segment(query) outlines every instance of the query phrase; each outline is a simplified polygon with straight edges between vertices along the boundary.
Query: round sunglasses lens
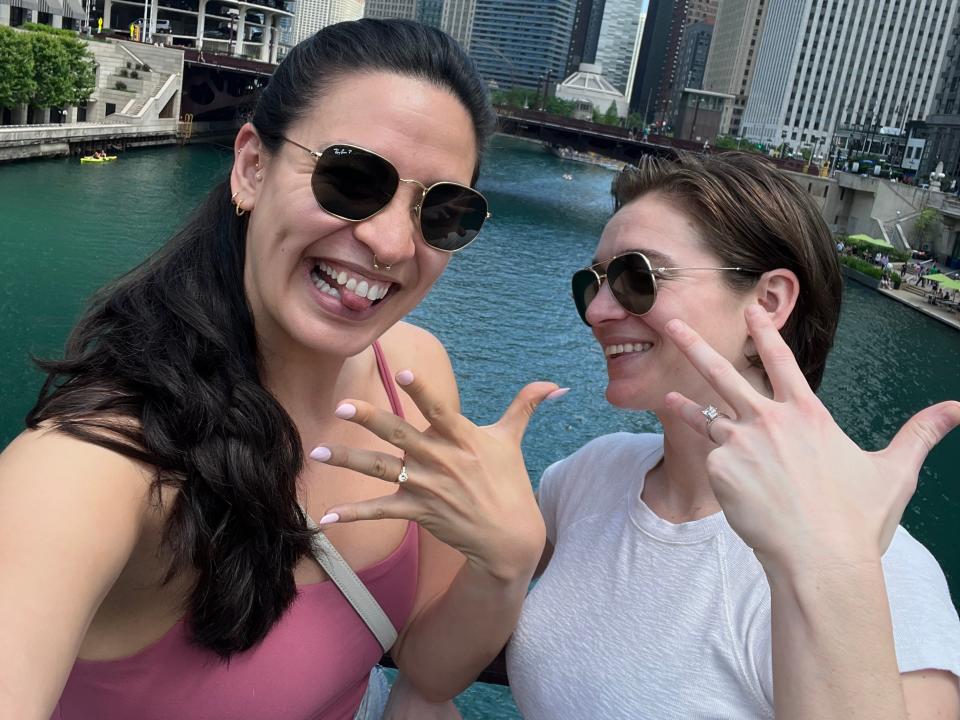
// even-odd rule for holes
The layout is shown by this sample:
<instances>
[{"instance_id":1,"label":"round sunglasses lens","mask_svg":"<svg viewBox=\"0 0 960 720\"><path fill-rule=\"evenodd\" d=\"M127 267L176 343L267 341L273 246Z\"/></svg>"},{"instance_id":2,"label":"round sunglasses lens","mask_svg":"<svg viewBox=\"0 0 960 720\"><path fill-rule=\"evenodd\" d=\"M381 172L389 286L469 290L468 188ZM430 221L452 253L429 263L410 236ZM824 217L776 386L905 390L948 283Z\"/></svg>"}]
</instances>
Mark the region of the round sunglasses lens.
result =
<instances>
[{"instance_id":1,"label":"round sunglasses lens","mask_svg":"<svg viewBox=\"0 0 960 720\"><path fill-rule=\"evenodd\" d=\"M397 172L386 160L359 148L348 146L332 146L324 150L317 162L312 179L312 189L318 204L326 211L343 218L355 221L363 220L377 213L389 204L398 187L399 179Z\"/></svg>"},{"instance_id":2,"label":"round sunglasses lens","mask_svg":"<svg viewBox=\"0 0 960 720\"><path fill-rule=\"evenodd\" d=\"M613 259L609 264L607 270L607 280L610 284L610 288L617 301L629 312L636 315L642 315L648 312L653 306L655 298L655 281L648 264L640 254L628 254Z\"/></svg>"},{"instance_id":3,"label":"round sunglasses lens","mask_svg":"<svg viewBox=\"0 0 960 720\"><path fill-rule=\"evenodd\" d=\"M420 214L421 230L425 241L431 246L438 249L451 252L463 248L477 236L487 216L487 202L480 194L469 188L449 183L440 183L431 188L423 199Z\"/></svg>"},{"instance_id":4,"label":"round sunglasses lens","mask_svg":"<svg viewBox=\"0 0 960 720\"><path fill-rule=\"evenodd\" d=\"M583 322L589 325L586 316L587 309L598 293L599 287L596 276L591 270L583 269L574 273L571 280L573 298L578 312Z\"/></svg>"}]
</instances>

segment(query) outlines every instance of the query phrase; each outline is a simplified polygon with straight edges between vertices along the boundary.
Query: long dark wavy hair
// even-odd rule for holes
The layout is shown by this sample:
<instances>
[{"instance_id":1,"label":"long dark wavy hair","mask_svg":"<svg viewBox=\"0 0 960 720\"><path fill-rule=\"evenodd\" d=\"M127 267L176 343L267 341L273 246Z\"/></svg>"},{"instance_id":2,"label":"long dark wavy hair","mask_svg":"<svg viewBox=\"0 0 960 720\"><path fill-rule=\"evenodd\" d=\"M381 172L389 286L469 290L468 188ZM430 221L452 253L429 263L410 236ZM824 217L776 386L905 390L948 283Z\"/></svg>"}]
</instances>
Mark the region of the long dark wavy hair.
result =
<instances>
[{"instance_id":1,"label":"long dark wavy hair","mask_svg":"<svg viewBox=\"0 0 960 720\"><path fill-rule=\"evenodd\" d=\"M187 570L197 575L184 609L194 642L226 659L259 643L297 595L293 573L297 560L309 553L311 536L297 502L296 481L303 464L300 437L289 415L261 383L255 330L243 287L246 222L234 214L227 180L217 185L174 237L146 262L96 294L67 341L63 359L38 361L47 375L38 400L25 421L31 429L43 424L154 467L153 493L158 502L165 486L176 490L161 540L172 558L164 582ZM329 26L293 48L274 73L255 106L252 121L268 150L276 151L285 130L313 110L331 84L357 73L385 71L426 80L454 94L470 113L477 138L478 157L495 126L486 91L473 65L455 41L439 31L410 21L363 20Z\"/></svg>"}]
</instances>

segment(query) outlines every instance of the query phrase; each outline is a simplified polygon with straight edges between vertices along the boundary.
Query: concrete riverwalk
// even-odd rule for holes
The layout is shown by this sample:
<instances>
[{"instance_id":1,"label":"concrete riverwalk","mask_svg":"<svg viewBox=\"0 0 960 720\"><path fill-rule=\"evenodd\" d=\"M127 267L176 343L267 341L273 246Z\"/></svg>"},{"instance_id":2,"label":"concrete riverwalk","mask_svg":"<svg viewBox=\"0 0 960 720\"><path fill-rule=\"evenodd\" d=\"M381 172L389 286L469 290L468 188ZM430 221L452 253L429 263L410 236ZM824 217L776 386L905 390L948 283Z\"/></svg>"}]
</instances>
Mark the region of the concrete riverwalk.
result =
<instances>
[{"instance_id":1,"label":"concrete riverwalk","mask_svg":"<svg viewBox=\"0 0 960 720\"><path fill-rule=\"evenodd\" d=\"M925 297L915 292L902 289L897 290L877 288L879 292L930 317L950 326L956 330L960 330L960 313L948 309L940 305L931 304Z\"/></svg>"}]
</instances>

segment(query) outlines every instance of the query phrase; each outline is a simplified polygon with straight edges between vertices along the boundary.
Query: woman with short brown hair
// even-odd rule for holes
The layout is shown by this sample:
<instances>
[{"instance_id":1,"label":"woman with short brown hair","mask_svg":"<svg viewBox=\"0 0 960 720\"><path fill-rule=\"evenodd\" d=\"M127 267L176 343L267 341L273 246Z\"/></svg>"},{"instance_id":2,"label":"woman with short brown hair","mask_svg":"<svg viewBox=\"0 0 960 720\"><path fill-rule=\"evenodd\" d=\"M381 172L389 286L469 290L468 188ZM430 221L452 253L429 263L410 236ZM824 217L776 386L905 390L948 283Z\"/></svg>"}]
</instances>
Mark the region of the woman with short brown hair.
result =
<instances>
[{"instance_id":1,"label":"woman with short brown hair","mask_svg":"<svg viewBox=\"0 0 960 720\"><path fill-rule=\"evenodd\" d=\"M616 433L595 440L545 471L538 496L549 536L541 578L527 599L508 654L512 693L526 720L589 718L909 718L958 717L960 626L942 572L933 557L897 523L915 487L919 468L929 449L960 421L960 402L941 403L914 416L883 452L864 453L844 435L815 395L837 327L842 283L832 238L812 202L791 180L754 156L732 155L646 160L615 179L616 208L589 266L574 273L572 287L577 309L603 349L608 371L607 400L616 407L655 412L664 434Z\"/></svg>"}]
</instances>

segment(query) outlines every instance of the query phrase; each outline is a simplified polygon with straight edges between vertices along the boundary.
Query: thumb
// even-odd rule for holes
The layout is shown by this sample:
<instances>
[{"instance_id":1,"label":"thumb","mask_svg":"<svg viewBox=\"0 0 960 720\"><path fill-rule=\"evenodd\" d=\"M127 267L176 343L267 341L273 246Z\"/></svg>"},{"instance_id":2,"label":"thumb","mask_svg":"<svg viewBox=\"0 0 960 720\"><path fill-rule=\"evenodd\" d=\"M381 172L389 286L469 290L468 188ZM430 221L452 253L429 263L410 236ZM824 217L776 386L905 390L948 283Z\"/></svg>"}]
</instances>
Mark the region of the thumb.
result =
<instances>
[{"instance_id":1,"label":"thumb","mask_svg":"<svg viewBox=\"0 0 960 720\"><path fill-rule=\"evenodd\" d=\"M544 400L558 398L567 392L570 388L560 388L556 383L540 381L528 384L519 391L498 422L496 426L505 430L519 443L522 439L530 419L538 407Z\"/></svg>"},{"instance_id":2,"label":"thumb","mask_svg":"<svg viewBox=\"0 0 960 720\"><path fill-rule=\"evenodd\" d=\"M951 431L960 424L960 401L946 401L926 408L917 413L904 424L883 452L884 456L889 458L900 467L908 467L917 473L930 451Z\"/></svg>"}]
</instances>

